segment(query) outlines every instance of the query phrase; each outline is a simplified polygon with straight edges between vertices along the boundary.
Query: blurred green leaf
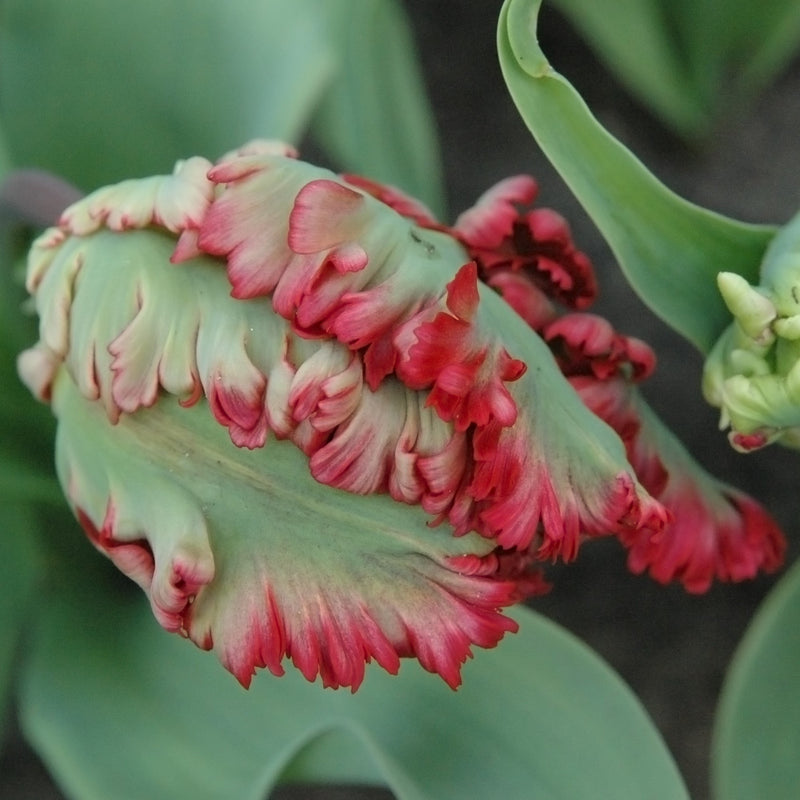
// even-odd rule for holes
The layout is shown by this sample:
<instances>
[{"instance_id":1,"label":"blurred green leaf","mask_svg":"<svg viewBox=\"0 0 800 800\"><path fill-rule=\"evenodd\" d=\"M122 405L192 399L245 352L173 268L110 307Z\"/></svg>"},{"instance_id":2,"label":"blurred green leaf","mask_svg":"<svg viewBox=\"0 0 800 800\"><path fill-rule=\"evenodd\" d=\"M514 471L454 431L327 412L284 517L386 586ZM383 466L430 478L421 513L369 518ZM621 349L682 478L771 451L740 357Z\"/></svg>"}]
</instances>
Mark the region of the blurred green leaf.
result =
<instances>
[{"instance_id":1,"label":"blurred green leaf","mask_svg":"<svg viewBox=\"0 0 800 800\"><path fill-rule=\"evenodd\" d=\"M0 124L0 180L2 180L12 167L12 162L9 154L4 132Z\"/></svg>"},{"instance_id":2,"label":"blurred green leaf","mask_svg":"<svg viewBox=\"0 0 800 800\"><path fill-rule=\"evenodd\" d=\"M613 3L600 3L595 0L552 0L595 50L598 55L628 89L679 135L690 141L708 137L716 122L740 108L769 83L797 52L800 41L800 7L795 0L769 0L755 5L749 0L617 0Z\"/></svg>"},{"instance_id":3,"label":"blurred green leaf","mask_svg":"<svg viewBox=\"0 0 800 800\"><path fill-rule=\"evenodd\" d=\"M693 90L690 76L667 26L660 0L617 0L613 3L602 3L595 0L552 0L552 4L561 11L594 49L605 64L631 92L685 137L693 138L708 124L708 112Z\"/></svg>"},{"instance_id":4,"label":"blurred green leaf","mask_svg":"<svg viewBox=\"0 0 800 800\"><path fill-rule=\"evenodd\" d=\"M800 795L800 693L798 689L798 665L800 661L800 564L796 564L772 591L752 622L734 658L724 685L715 725L712 761L712 778L718 800L751 800L756 797L774 800L796 800Z\"/></svg>"},{"instance_id":5,"label":"blurred green leaf","mask_svg":"<svg viewBox=\"0 0 800 800\"><path fill-rule=\"evenodd\" d=\"M716 275L721 269L736 272L755 283L764 250L775 232L775 228L741 223L686 202L661 184L644 165L598 123L572 85L551 67L536 40L539 0L507 0L501 14L498 43L501 64L508 87L522 116L540 146L592 218L608 242L633 288L656 313L703 351L707 350L732 319L716 287Z\"/></svg>"},{"instance_id":6,"label":"blurred green leaf","mask_svg":"<svg viewBox=\"0 0 800 800\"><path fill-rule=\"evenodd\" d=\"M428 203L437 213L443 211L442 180L437 138L409 26L398 5L392 0L331 0L325 5L330 18L330 31L340 56L334 81L322 100L314 122L313 133L337 163L358 165L358 169L369 178L397 185Z\"/></svg>"},{"instance_id":7,"label":"blurred green leaf","mask_svg":"<svg viewBox=\"0 0 800 800\"><path fill-rule=\"evenodd\" d=\"M30 607L31 600L42 565L35 537L37 521L31 506L3 497L0 503L0 570L0 615L0 724L6 710L8 693L13 671L12 667L20 632L34 616Z\"/></svg>"},{"instance_id":8,"label":"blurred green leaf","mask_svg":"<svg viewBox=\"0 0 800 800\"><path fill-rule=\"evenodd\" d=\"M198 153L213 158L255 136L297 139L331 74L335 60L323 24L312 0L234 0L225 4L206 0L145 0L122 4L93 0L65 3L54 0L8 0L0 13L0 113L5 121L9 150L17 165L36 166L58 173L85 189L108 182L171 169L174 160Z\"/></svg>"},{"instance_id":9,"label":"blurred green leaf","mask_svg":"<svg viewBox=\"0 0 800 800\"><path fill-rule=\"evenodd\" d=\"M54 479L52 447L55 426L50 409L34 399L17 375L16 360L18 353L35 342L37 338L37 321L33 313L26 313L24 306L26 295L23 284L24 265L20 260L14 229L4 221L0 209L0 384L3 388L3 400L0 404L0 491L4 497L32 499L50 496L53 489L57 489Z\"/></svg>"},{"instance_id":10,"label":"blurred green leaf","mask_svg":"<svg viewBox=\"0 0 800 800\"><path fill-rule=\"evenodd\" d=\"M405 662L396 678L374 668L356 695L308 684L294 668L280 679L262 673L247 693L208 655L159 629L142 600L116 598L108 582L83 572L68 591L56 591L48 602L24 670L20 701L23 729L69 795L86 800L148 800L153 797L263 798L278 780L385 783L401 798L551 797L632 800L688 797L669 754L639 704L617 677L577 640L526 609L515 612L522 628L493 651L482 651L465 667L464 686L456 693L412 662Z\"/></svg>"},{"instance_id":11,"label":"blurred green leaf","mask_svg":"<svg viewBox=\"0 0 800 800\"><path fill-rule=\"evenodd\" d=\"M319 105L315 132L319 145L339 162L336 167L392 182L440 207L442 192L436 137L407 22L398 3L393 0L239 0L221 3L210 0L145 0L124 4L87 0L66 4L57 0L8 0L0 10L0 119L4 119L10 157L17 166L34 166L57 173L86 190L123 179L170 170L175 160L196 154L215 158L255 137L278 138L298 144Z\"/></svg>"}]
</instances>

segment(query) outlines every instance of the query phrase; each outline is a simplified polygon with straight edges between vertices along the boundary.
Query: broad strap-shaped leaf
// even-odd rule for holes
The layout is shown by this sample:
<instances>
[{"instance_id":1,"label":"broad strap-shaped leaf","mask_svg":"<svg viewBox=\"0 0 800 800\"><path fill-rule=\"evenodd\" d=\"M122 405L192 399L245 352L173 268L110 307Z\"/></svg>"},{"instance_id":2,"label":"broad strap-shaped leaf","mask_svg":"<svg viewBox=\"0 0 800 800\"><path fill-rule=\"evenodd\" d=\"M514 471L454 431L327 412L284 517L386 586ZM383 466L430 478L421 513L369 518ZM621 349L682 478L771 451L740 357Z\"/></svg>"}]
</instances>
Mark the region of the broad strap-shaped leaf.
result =
<instances>
[{"instance_id":1,"label":"broad strap-shaped leaf","mask_svg":"<svg viewBox=\"0 0 800 800\"><path fill-rule=\"evenodd\" d=\"M720 800L747 800L756 796L773 800L794 800L800 790L800 764L796 756L800 746L800 694L797 689L797 666L800 659L800 565L796 565L774 588L753 620L735 655L725 682L715 723L712 774L715 796Z\"/></svg>"},{"instance_id":2,"label":"broad strap-shaped leaf","mask_svg":"<svg viewBox=\"0 0 800 800\"><path fill-rule=\"evenodd\" d=\"M327 26L337 57L336 73L328 91L321 97L311 122L311 134L337 163L381 181L399 186L440 211L444 203L440 157L432 110L427 97L409 22L399 0L328 0L324 5L329 21Z\"/></svg>"},{"instance_id":3,"label":"broad strap-shaped leaf","mask_svg":"<svg viewBox=\"0 0 800 800\"><path fill-rule=\"evenodd\" d=\"M773 0L755 7L746 0L618 0L610 5L591 0L552 0L588 41L600 59L632 93L676 133L691 142L707 139L716 120L730 119L783 68L796 52L800 36L800 11L794 0Z\"/></svg>"},{"instance_id":4,"label":"broad strap-shaped leaf","mask_svg":"<svg viewBox=\"0 0 800 800\"><path fill-rule=\"evenodd\" d=\"M540 146L603 233L635 291L663 319L705 353L730 321L730 315L716 288L716 274L723 269L741 274L753 283L765 248L775 231L772 227L740 223L686 202L665 187L630 152L598 123L574 88L549 63L535 40L539 0L507 0L501 14L498 33L499 56L506 82L519 111Z\"/></svg>"},{"instance_id":5,"label":"broad strap-shaped leaf","mask_svg":"<svg viewBox=\"0 0 800 800\"><path fill-rule=\"evenodd\" d=\"M38 520L33 504L13 499L4 493L1 499L0 515L0 582L2 589L0 593L0 744L2 744L3 726L14 669L17 646L24 630L30 630L30 621L35 615L35 591L42 574L43 563L36 538ZM6 477L0 474L0 482Z\"/></svg>"},{"instance_id":6,"label":"broad strap-shaped leaf","mask_svg":"<svg viewBox=\"0 0 800 800\"><path fill-rule=\"evenodd\" d=\"M661 739L636 700L614 674L573 637L524 608L514 612L521 631L496 653L479 655L468 665L465 686L456 694L412 663L405 665L397 677L372 671L358 694L326 692L294 675L260 681L247 693L201 654L159 631L140 602L133 601L87 569L93 578L66 590L55 588L40 619L19 697L23 730L68 793L84 800L138 800L146 797L263 798L282 777L293 780L384 783L402 800L440 800L500 796L513 800L550 796L595 800L599 793L619 800L686 800L687 794Z\"/></svg>"},{"instance_id":7,"label":"broad strap-shaped leaf","mask_svg":"<svg viewBox=\"0 0 800 800\"><path fill-rule=\"evenodd\" d=\"M661 0L617 0L612 4L604 4L589 0L551 0L552 5L560 9L593 48L599 58L634 95L681 135L691 140L705 133L711 110L704 106L693 85L687 65L680 57L680 48L674 37L674 29L667 25L668 17Z\"/></svg>"},{"instance_id":8,"label":"broad strap-shaped leaf","mask_svg":"<svg viewBox=\"0 0 800 800\"><path fill-rule=\"evenodd\" d=\"M241 141L264 135L297 142L314 121L313 139L345 169L373 174L418 193L437 207L442 201L441 172L435 132L425 90L413 54L413 43L401 4L393 0L332 0L321 5L313 0L232 0L222 5L211 0L180 0L167 4L153 0L118 7L94 0L69 8L54 0L6 3L0 28L0 114L6 127L8 152L13 164L39 166L64 176L85 189L126 178L162 171L186 152L221 153Z\"/></svg>"},{"instance_id":9,"label":"broad strap-shaped leaf","mask_svg":"<svg viewBox=\"0 0 800 800\"><path fill-rule=\"evenodd\" d=\"M6 3L0 28L0 104L10 156L15 164L34 165L60 174L85 189L125 178L164 170L186 151L217 153L254 136L264 135L299 138L319 97L332 78L336 56L325 28L325 20L307 0L234 0L223 5L207 0L181 0L167 4L154 0L119 6L91 0L72 7L50 0Z\"/></svg>"}]
</instances>

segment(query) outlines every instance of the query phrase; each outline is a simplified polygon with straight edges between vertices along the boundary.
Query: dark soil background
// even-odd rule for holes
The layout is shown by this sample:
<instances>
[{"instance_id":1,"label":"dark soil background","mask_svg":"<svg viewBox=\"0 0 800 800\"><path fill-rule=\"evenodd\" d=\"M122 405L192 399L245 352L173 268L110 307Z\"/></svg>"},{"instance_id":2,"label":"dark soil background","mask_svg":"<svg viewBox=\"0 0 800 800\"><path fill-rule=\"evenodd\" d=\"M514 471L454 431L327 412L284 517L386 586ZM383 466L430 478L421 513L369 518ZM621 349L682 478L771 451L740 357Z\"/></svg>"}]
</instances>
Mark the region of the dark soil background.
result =
<instances>
[{"instance_id":1,"label":"dark soil background","mask_svg":"<svg viewBox=\"0 0 800 800\"><path fill-rule=\"evenodd\" d=\"M650 314L627 287L599 233L538 150L506 93L496 58L494 33L501 1L405 0L416 35L440 130L451 216L468 206L497 179L520 172L535 174L541 185L540 202L556 209L570 219L577 244L593 258L602 288L597 310L607 315L621 331L644 338L656 347L660 368L645 390L652 404L709 469L765 502L792 537L798 509L797 455L775 448L745 457L733 452L717 428L717 412L705 406L699 391L701 360L697 353ZM749 584L714 587L706 596L688 596L680 587L662 587L626 571L623 550L611 540L585 546L577 563L551 571L555 591L533 605L584 639L622 675L645 705L668 744L695 800L709 798L708 765L712 720L724 672L747 623L774 580L766 577ZM800 127L800 61L796 61L751 107L731 111L701 153L687 149L631 99L557 13L545 7L540 24L541 45L556 68L576 85L598 118L627 145L669 186L689 199L734 217L756 222L785 222L800 204L797 131ZM19 741L11 741L0 761L0 797L16 800L52 800L61 797L34 755ZM276 792L275 797L336 800L390 797L385 791L304 788ZM798 548L791 542L789 560L793 560Z\"/></svg>"}]
</instances>

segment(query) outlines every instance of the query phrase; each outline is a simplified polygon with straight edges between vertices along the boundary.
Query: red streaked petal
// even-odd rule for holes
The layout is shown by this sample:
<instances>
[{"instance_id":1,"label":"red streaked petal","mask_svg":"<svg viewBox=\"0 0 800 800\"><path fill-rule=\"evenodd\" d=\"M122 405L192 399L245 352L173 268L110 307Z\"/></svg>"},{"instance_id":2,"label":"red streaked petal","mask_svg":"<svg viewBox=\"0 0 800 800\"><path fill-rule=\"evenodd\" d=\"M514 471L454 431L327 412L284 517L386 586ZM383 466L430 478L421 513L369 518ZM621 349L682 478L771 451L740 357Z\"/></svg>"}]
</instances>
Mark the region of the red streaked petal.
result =
<instances>
[{"instance_id":1,"label":"red streaked petal","mask_svg":"<svg viewBox=\"0 0 800 800\"><path fill-rule=\"evenodd\" d=\"M633 386L620 379L601 383L586 377L572 381L588 406L618 429L627 446L630 460L648 490L670 511L672 522L660 531L626 531L620 538L629 549L629 566L635 572L647 572L661 583L680 581L689 592L705 592L714 580L737 581L753 578L761 571L771 572L781 564L786 545L779 527L764 509L751 498L714 478L695 462L675 437L649 408Z\"/></svg>"},{"instance_id":2,"label":"red streaked petal","mask_svg":"<svg viewBox=\"0 0 800 800\"><path fill-rule=\"evenodd\" d=\"M381 201L402 216L412 220L419 226L434 229L442 229L444 226L437 222L432 212L420 201L408 195L396 187L384 184L353 174L343 174L342 179L349 185L354 186Z\"/></svg>"},{"instance_id":3,"label":"red streaked petal","mask_svg":"<svg viewBox=\"0 0 800 800\"><path fill-rule=\"evenodd\" d=\"M311 254L336 248L354 240L363 226L364 196L333 180L317 179L306 184L297 194L289 218L288 245L297 254ZM362 267L367 263L364 258Z\"/></svg>"},{"instance_id":4,"label":"red streaked petal","mask_svg":"<svg viewBox=\"0 0 800 800\"><path fill-rule=\"evenodd\" d=\"M525 211L524 207L533 202L537 193L535 181L527 176L518 176L502 181L482 196L474 207L460 215L452 231L463 243L480 267L482 279L488 280L497 269L524 273L551 298L572 308L585 309L596 298L597 286L590 261L573 243L568 225L562 216L550 209L541 208Z\"/></svg>"},{"instance_id":5,"label":"red streaked petal","mask_svg":"<svg viewBox=\"0 0 800 800\"><path fill-rule=\"evenodd\" d=\"M542 334L553 350L563 372L568 376L592 375L602 381L618 375L634 380L642 380L652 374L655 367L655 355L651 348L640 340L617 333L606 319L596 315L585 313L570 313L562 316L547 325Z\"/></svg>"},{"instance_id":6,"label":"red streaked petal","mask_svg":"<svg viewBox=\"0 0 800 800\"><path fill-rule=\"evenodd\" d=\"M535 180L527 175L518 175L501 180L483 194L472 208L462 213L458 218L453 228L454 232L470 244L488 249L501 247L504 239L512 234L512 227L518 216L517 205L528 205L534 201L538 193L538 186Z\"/></svg>"},{"instance_id":7,"label":"red streaked petal","mask_svg":"<svg viewBox=\"0 0 800 800\"><path fill-rule=\"evenodd\" d=\"M54 407L59 418L58 470L72 502L93 541L148 593L157 620L169 630L180 631L202 648L212 650L245 687L259 667L280 675L289 660L310 680L319 679L324 686L358 688L371 660L394 674L402 657L414 657L454 688L460 681L460 667L475 646L492 647L517 624L500 613L501 608L516 601L536 577L527 560L497 557L478 568L464 554L481 559L496 548L475 533L456 540L445 529L428 527L423 510L379 496L357 498L318 484L309 476L304 456L289 442L271 442L267 448L252 451L233 448L199 403L188 410L175 403L160 402L145 414L125 415L112 426L99 406L78 393L63 370L54 389Z\"/></svg>"}]
</instances>

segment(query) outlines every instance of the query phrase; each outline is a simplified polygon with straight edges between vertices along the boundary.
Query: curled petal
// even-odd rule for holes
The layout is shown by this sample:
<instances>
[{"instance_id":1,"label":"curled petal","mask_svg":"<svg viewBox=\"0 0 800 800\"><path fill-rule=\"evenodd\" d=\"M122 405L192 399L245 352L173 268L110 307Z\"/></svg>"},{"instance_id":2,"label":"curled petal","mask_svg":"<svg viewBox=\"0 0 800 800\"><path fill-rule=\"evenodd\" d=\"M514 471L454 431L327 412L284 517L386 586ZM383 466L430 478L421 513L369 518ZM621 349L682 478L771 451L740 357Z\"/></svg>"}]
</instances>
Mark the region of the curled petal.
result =
<instances>
[{"instance_id":1,"label":"curled petal","mask_svg":"<svg viewBox=\"0 0 800 800\"><path fill-rule=\"evenodd\" d=\"M454 686L473 645L490 647L515 626L500 611L539 586L536 558L573 558L582 537L612 533L631 537L663 526L666 512L637 479L618 436L580 402L543 340L493 290L477 283L480 266L448 230L422 228L361 188L295 159L289 151L258 144L231 153L208 172L215 191L198 226L173 231L159 210L140 231L65 227L44 237L31 257L29 279L41 320L41 353L52 353L54 374L32 385L53 386L53 407L59 418L61 471L73 505L93 541L145 588L161 623L213 651L245 685L258 666L279 674L286 660L328 686L358 686L371 659L396 672L401 657L413 656ZM127 200L111 192L106 227L131 219ZM126 188L132 198L153 192L151 183ZM148 487L152 497L135 497L138 485ZM162 505L171 515L160 534Z\"/></svg>"},{"instance_id":2,"label":"curled petal","mask_svg":"<svg viewBox=\"0 0 800 800\"><path fill-rule=\"evenodd\" d=\"M479 198L474 206L460 215L454 226L454 231L472 246L479 246L488 250L500 250L513 233L513 228L519 217L518 206L527 206L534 202L538 194L538 183L529 175L516 175L502 180L489 189Z\"/></svg>"},{"instance_id":3,"label":"curled petal","mask_svg":"<svg viewBox=\"0 0 800 800\"><path fill-rule=\"evenodd\" d=\"M516 272L511 269L496 269L485 277L485 283L498 291L503 298L528 324L533 330L540 332L557 317L557 311L553 301L531 279L528 274Z\"/></svg>"},{"instance_id":4,"label":"curled petal","mask_svg":"<svg viewBox=\"0 0 800 800\"><path fill-rule=\"evenodd\" d=\"M409 219L419 226L436 230L445 228L436 219L432 212L420 201L408 195L396 187L384 184L353 174L345 174L341 177L348 185L353 186L374 197L390 207L400 215Z\"/></svg>"},{"instance_id":5,"label":"curled petal","mask_svg":"<svg viewBox=\"0 0 800 800\"><path fill-rule=\"evenodd\" d=\"M637 530L657 531L666 523L667 515L659 505L636 487L635 479L621 471L612 483L593 480L592 467L585 461L582 468L575 463L567 474L548 462L545 448L530 449L531 437L517 426L513 429L504 429L495 424L477 433L474 444L476 466L465 491L457 499L450 519L458 530L473 528L490 531L502 547L524 550L537 543L539 558L571 560L576 557L581 539L586 536L631 532Z\"/></svg>"},{"instance_id":6,"label":"curled petal","mask_svg":"<svg viewBox=\"0 0 800 800\"><path fill-rule=\"evenodd\" d=\"M655 355L649 346L640 340L617 333L606 319L593 314L581 313L564 314L546 326L543 334L553 350L563 373L569 376L590 374L602 381L619 374L635 381L642 380L650 375L655 367Z\"/></svg>"},{"instance_id":7,"label":"curled petal","mask_svg":"<svg viewBox=\"0 0 800 800\"><path fill-rule=\"evenodd\" d=\"M125 181L115 185L102 188L81 199L64 211L59 221L61 227L76 235L87 235L105 226L112 230L120 231L156 225L177 234L186 229L196 229L206 212L214 193L214 185L206 178L211 165L205 158L193 157L185 161L178 162L172 175Z\"/></svg>"},{"instance_id":8,"label":"curled petal","mask_svg":"<svg viewBox=\"0 0 800 800\"><path fill-rule=\"evenodd\" d=\"M209 174L222 188L200 229L199 245L205 252L225 258L234 296L244 298L272 295L273 307L305 336L332 336L356 350L374 345L386 349L386 334L396 325L440 298L451 275L439 268L456 258L461 265L467 260L464 251L453 238L437 232L421 229L357 187L345 185L333 173L289 159L264 154L255 156L240 156L221 161ZM377 386L383 366L376 366L369 384ZM387 353L375 360L382 365Z\"/></svg>"},{"instance_id":9,"label":"curled petal","mask_svg":"<svg viewBox=\"0 0 800 800\"><path fill-rule=\"evenodd\" d=\"M222 430L198 404L188 409L164 399L145 414L124 415L113 428L98 405L82 397L63 369L56 380L53 403L59 419L57 466L66 491L91 540L147 592L157 619L167 630L178 630L203 648L212 650L245 687L258 667L280 675L288 659L310 680L319 678L325 686L358 688L370 660L395 673L402 657L413 656L455 688L460 681L460 667L475 645L490 648L517 625L499 610L519 598L520 584L531 585L524 563L514 573L498 558L496 570L467 568L462 561L465 551L479 558L493 551L493 545L475 534L456 540L446 530L427 527L422 510L378 496L357 499L324 486L310 478L302 453L289 442L271 442L267 448L253 451L231 447Z\"/></svg>"},{"instance_id":10,"label":"curled petal","mask_svg":"<svg viewBox=\"0 0 800 800\"><path fill-rule=\"evenodd\" d=\"M751 498L715 479L699 466L649 408L633 386L620 379L602 383L583 376L572 381L587 406L618 430L626 444L629 458L642 482L670 513L672 522L659 531L624 531L620 539L629 549L629 565L634 572L648 571L656 580L664 583L679 580L689 592L705 592L714 580L739 581L752 578L762 571L771 572L781 564L786 544L779 527L766 511Z\"/></svg>"},{"instance_id":11,"label":"curled petal","mask_svg":"<svg viewBox=\"0 0 800 800\"><path fill-rule=\"evenodd\" d=\"M210 175L222 188L200 230L200 244L208 252L226 259L235 297L271 296L274 308L304 337L331 338L362 354L366 383L375 394L393 376L411 390L427 394L427 405L465 437L467 467L444 478L438 471L456 445L442 449L434 462L417 458L417 470L427 470L447 492L440 496L423 492L423 504L451 522L460 533L476 529L488 537L497 536L514 514L523 519L503 541L528 544L536 537L536 528L543 520L553 541L575 541L574 530L613 531L626 526L659 524L659 509L650 503L609 430L598 431L579 402L566 401L577 416L569 426L552 425L571 390L558 373L547 346L492 293L478 290L478 264L468 261L464 248L447 231L420 228L374 196L383 193L357 181L343 185L333 174L281 158L263 156L221 162ZM312 454L317 475L356 489L414 485L407 448L391 446L404 438L391 424L367 467L351 454L363 446L364 432L346 421L331 441ZM510 451L521 464L536 463L540 472L550 465L549 453L566 450L571 453L553 474L551 487L545 479L527 485L534 514L520 513L524 490L487 491L478 500L470 494L470 484L480 458L490 462L487 428L516 426L522 408L537 419L511 434L498 459L502 462ZM514 179L487 199L487 224L518 225L515 203L533 200L531 179ZM554 241L558 253L569 252L572 266L581 262L564 239L566 228L552 216L533 215L527 221ZM570 465L585 460L584 449L601 453L598 461L584 471ZM508 273L526 263L512 257L504 262ZM558 442L549 439L549 429L565 432ZM553 551L574 552L573 544ZM551 257L545 247L536 257ZM594 488L582 487L578 475ZM584 269L581 286L589 286ZM350 254L364 254L351 263Z\"/></svg>"},{"instance_id":12,"label":"curled petal","mask_svg":"<svg viewBox=\"0 0 800 800\"><path fill-rule=\"evenodd\" d=\"M410 320L396 336L402 354L397 366L397 375L413 389L432 388L428 401L446 421L452 420L458 430L464 430L473 423L483 427L495 418L503 425L513 425L517 415L516 406L504 383L518 379L526 370L524 362L513 358L502 348L489 344L472 322L478 305L477 272L475 264L471 263L461 268L447 288L447 311L426 310Z\"/></svg>"},{"instance_id":13,"label":"curled petal","mask_svg":"<svg viewBox=\"0 0 800 800\"><path fill-rule=\"evenodd\" d=\"M525 211L521 209L534 201L538 192L536 182L528 176L521 175L503 180L483 195L473 208L463 213L456 221L453 232L463 243L478 264L485 280L497 269L524 273L550 297L571 308L584 309L594 301L597 291L596 281L589 259L573 245L568 223L552 209L541 208Z\"/></svg>"},{"instance_id":14,"label":"curled petal","mask_svg":"<svg viewBox=\"0 0 800 800\"><path fill-rule=\"evenodd\" d=\"M43 402L49 402L51 397L52 384L59 366L62 362L58 354L54 353L48 346L40 342L24 351L17 357L17 370L21 379L35 397Z\"/></svg>"}]
</instances>

